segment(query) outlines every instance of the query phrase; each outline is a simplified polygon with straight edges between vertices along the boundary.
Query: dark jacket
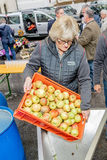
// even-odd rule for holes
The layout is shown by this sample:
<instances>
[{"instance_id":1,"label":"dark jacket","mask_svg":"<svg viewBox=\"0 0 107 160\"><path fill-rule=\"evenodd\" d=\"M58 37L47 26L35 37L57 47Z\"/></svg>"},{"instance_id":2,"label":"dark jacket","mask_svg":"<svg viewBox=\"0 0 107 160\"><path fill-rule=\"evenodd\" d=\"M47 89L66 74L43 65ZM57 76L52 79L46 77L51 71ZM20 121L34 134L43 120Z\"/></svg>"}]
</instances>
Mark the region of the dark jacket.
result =
<instances>
[{"instance_id":1,"label":"dark jacket","mask_svg":"<svg viewBox=\"0 0 107 160\"><path fill-rule=\"evenodd\" d=\"M94 14L94 20L96 21L99 26L100 28L101 26L101 20L99 15L98 14Z\"/></svg>"},{"instance_id":2,"label":"dark jacket","mask_svg":"<svg viewBox=\"0 0 107 160\"><path fill-rule=\"evenodd\" d=\"M78 88L78 82L80 86L80 87L82 103L81 106L82 109L86 109L90 108L91 88L89 73L89 67L87 62L86 57L84 50L77 42L72 44L72 45L69 49L65 54L61 60L60 59L57 51L56 46L54 42L52 42L50 38L48 38L41 42L41 48L39 43L33 53L29 62L26 66L24 73L25 74L25 78L28 76L32 77L34 73L38 71L39 67L41 67L41 72L44 76L48 77L53 80L70 89L77 92Z\"/></svg>"},{"instance_id":3,"label":"dark jacket","mask_svg":"<svg viewBox=\"0 0 107 160\"><path fill-rule=\"evenodd\" d=\"M94 84L97 85L95 84L100 84L100 79L102 68L103 70L103 77L107 82L107 30L105 31L104 31L102 35L101 35L99 40L98 43L96 50L96 53L94 63Z\"/></svg>"},{"instance_id":4,"label":"dark jacket","mask_svg":"<svg viewBox=\"0 0 107 160\"><path fill-rule=\"evenodd\" d=\"M1 24L0 27L0 35L2 43L4 43L8 44L9 42L8 37L9 31L13 36L14 34L11 28L9 28L11 27L5 24Z\"/></svg>"},{"instance_id":5,"label":"dark jacket","mask_svg":"<svg viewBox=\"0 0 107 160\"><path fill-rule=\"evenodd\" d=\"M56 20L57 19L51 19L48 23L48 28L47 30L48 34L50 29L51 29L52 25Z\"/></svg>"},{"instance_id":6,"label":"dark jacket","mask_svg":"<svg viewBox=\"0 0 107 160\"><path fill-rule=\"evenodd\" d=\"M96 47L100 34L100 29L97 23L93 20L94 21L90 21L89 24L88 22L81 34L78 41L85 49L86 51L87 60L94 60L94 56L96 51Z\"/></svg>"}]
</instances>

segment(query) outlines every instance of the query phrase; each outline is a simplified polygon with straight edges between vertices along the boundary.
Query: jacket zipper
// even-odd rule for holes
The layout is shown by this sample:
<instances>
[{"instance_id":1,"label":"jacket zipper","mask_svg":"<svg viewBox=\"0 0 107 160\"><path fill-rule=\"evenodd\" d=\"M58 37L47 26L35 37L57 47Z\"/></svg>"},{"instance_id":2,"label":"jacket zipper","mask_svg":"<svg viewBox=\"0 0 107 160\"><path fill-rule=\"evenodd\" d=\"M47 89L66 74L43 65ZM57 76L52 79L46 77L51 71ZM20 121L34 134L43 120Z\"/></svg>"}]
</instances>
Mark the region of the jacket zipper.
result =
<instances>
[{"instance_id":1,"label":"jacket zipper","mask_svg":"<svg viewBox=\"0 0 107 160\"><path fill-rule=\"evenodd\" d=\"M61 79L61 74L62 66L62 62L60 60L60 65L59 74L59 78L58 82L60 83Z\"/></svg>"}]
</instances>

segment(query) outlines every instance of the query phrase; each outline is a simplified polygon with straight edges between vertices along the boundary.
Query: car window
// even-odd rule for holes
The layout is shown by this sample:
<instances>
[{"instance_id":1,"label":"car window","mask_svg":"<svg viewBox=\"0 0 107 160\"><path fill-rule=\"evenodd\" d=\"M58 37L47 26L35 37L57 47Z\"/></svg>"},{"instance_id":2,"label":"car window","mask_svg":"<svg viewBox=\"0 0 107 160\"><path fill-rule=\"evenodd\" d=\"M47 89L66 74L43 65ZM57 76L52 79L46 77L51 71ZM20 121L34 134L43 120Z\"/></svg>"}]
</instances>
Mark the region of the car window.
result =
<instances>
[{"instance_id":1,"label":"car window","mask_svg":"<svg viewBox=\"0 0 107 160\"><path fill-rule=\"evenodd\" d=\"M48 22L50 18L50 17L47 16L43 14L36 14L37 18L37 22Z\"/></svg>"},{"instance_id":2,"label":"car window","mask_svg":"<svg viewBox=\"0 0 107 160\"><path fill-rule=\"evenodd\" d=\"M20 17L18 16L8 16L8 24L20 24Z\"/></svg>"}]
</instances>

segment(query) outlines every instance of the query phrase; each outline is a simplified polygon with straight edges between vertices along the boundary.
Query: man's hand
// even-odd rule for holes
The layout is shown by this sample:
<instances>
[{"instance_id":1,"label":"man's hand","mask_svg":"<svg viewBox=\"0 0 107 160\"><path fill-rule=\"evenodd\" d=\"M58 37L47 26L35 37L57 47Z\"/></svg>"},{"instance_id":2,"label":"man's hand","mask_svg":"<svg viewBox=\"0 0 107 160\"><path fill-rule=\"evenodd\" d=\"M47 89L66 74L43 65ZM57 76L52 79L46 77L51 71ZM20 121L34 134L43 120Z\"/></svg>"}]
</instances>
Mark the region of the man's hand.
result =
<instances>
[{"instance_id":1,"label":"man's hand","mask_svg":"<svg viewBox=\"0 0 107 160\"><path fill-rule=\"evenodd\" d=\"M32 86L32 79L29 77L27 77L24 84L24 92L29 91L30 91L30 90Z\"/></svg>"},{"instance_id":2,"label":"man's hand","mask_svg":"<svg viewBox=\"0 0 107 160\"><path fill-rule=\"evenodd\" d=\"M90 115L90 110L85 110L83 111L82 112L83 118L87 120L85 121L88 121L89 113Z\"/></svg>"},{"instance_id":3,"label":"man's hand","mask_svg":"<svg viewBox=\"0 0 107 160\"><path fill-rule=\"evenodd\" d=\"M97 93L100 93L101 91L101 85L100 84L96 84L94 87L94 91L95 89Z\"/></svg>"}]
</instances>

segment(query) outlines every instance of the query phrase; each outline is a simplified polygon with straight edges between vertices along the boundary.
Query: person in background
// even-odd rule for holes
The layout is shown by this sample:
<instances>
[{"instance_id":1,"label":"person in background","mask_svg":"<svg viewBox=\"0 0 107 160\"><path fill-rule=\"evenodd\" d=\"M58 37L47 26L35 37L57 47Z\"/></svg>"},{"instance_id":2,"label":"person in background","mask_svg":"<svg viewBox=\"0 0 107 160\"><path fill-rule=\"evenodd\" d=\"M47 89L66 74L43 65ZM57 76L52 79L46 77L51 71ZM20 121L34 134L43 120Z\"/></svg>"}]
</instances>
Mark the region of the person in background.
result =
<instances>
[{"instance_id":1,"label":"person in background","mask_svg":"<svg viewBox=\"0 0 107 160\"><path fill-rule=\"evenodd\" d=\"M17 59L16 58L16 54L13 46L15 42L13 37L14 35L14 34L13 30L10 28L11 27L6 24L6 20L3 18L1 19L0 20L0 35L3 47L4 48L7 60L11 60L9 53L9 48L10 50L11 51L13 60Z\"/></svg>"},{"instance_id":2,"label":"person in background","mask_svg":"<svg viewBox=\"0 0 107 160\"><path fill-rule=\"evenodd\" d=\"M85 52L81 45L79 45L75 37L78 35L78 25L74 19L70 16L64 15L57 19L52 26L50 32L49 30L49 35L46 39L41 41L41 44L39 41L35 49L30 58L29 63L28 62L24 71L25 82L24 85L24 92L29 91L30 91L32 84L32 77L34 73L38 71L39 67L41 67L41 74L51 79L68 88L76 92L78 92L78 86L80 89L81 98L82 100L81 105L82 113L84 118L88 119L88 118L90 111L91 88L91 82L89 74L89 67L87 61Z\"/></svg>"},{"instance_id":3,"label":"person in background","mask_svg":"<svg viewBox=\"0 0 107 160\"><path fill-rule=\"evenodd\" d=\"M96 50L96 53L94 61L94 88L98 94L99 93L101 92L101 86L100 82L101 72L103 69L103 79L104 89L105 101L105 105L107 109L107 26L106 24L106 28L105 30L101 35L98 42ZM107 120L106 122L106 140L107 138Z\"/></svg>"},{"instance_id":4,"label":"person in background","mask_svg":"<svg viewBox=\"0 0 107 160\"><path fill-rule=\"evenodd\" d=\"M101 25L102 23L101 28L101 32L104 32L106 30L107 26L107 10L103 10L105 9L101 10L100 15L101 13Z\"/></svg>"},{"instance_id":5,"label":"person in background","mask_svg":"<svg viewBox=\"0 0 107 160\"><path fill-rule=\"evenodd\" d=\"M61 7L57 7L55 10L55 12L56 18L49 21L48 24L48 30L47 30L49 34L49 30L50 30L52 25L55 21L56 19L64 15L64 9Z\"/></svg>"},{"instance_id":6,"label":"person in background","mask_svg":"<svg viewBox=\"0 0 107 160\"><path fill-rule=\"evenodd\" d=\"M89 8L88 7L86 11L85 9L84 17L84 21L86 24L85 28L84 29L78 39L78 41L85 49L88 62L90 69L91 84L91 88L92 92L94 92L93 77L93 62L96 49L96 44L97 46L98 39L100 35L100 29L98 25L95 21L93 15L94 15L93 10L92 10Z\"/></svg>"}]
</instances>

